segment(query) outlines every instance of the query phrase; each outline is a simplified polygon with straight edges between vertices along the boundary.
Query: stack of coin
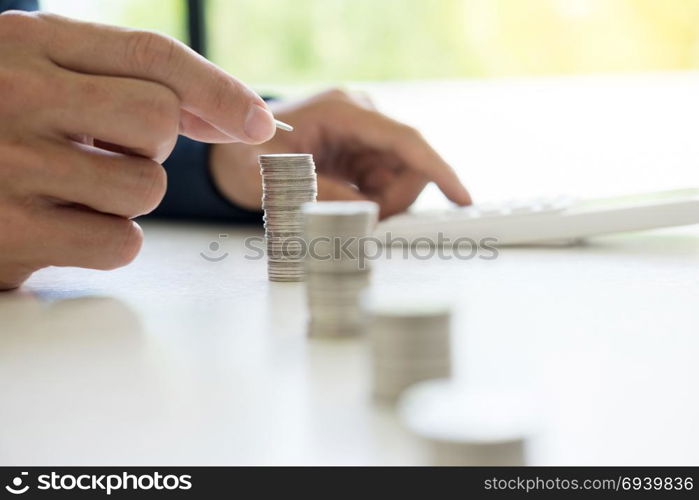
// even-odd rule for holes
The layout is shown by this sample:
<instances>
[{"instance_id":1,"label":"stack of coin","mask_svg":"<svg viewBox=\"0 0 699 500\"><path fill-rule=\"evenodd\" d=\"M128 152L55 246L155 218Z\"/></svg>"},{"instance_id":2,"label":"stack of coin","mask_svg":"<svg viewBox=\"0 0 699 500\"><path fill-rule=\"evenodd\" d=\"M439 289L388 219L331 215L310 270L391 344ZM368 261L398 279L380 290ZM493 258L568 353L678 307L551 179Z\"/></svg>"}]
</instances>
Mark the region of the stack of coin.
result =
<instances>
[{"instance_id":1,"label":"stack of coin","mask_svg":"<svg viewBox=\"0 0 699 500\"><path fill-rule=\"evenodd\" d=\"M369 339L371 351L373 390L374 397L378 400L391 403L395 402L403 390L413 384L428 379L443 378L451 376L450 307L443 303L431 303L427 300L412 303L406 300L377 305L373 309L369 330Z\"/></svg>"},{"instance_id":2,"label":"stack of coin","mask_svg":"<svg viewBox=\"0 0 699 500\"><path fill-rule=\"evenodd\" d=\"M306 248L306 287L309 312L309 335L313 337L332 337L357 335L363 331L366 325L366 310L363 298L369 286L370 268L366 258L366 238L370 236L377 221L378 205L372 202L322 202L304 205L304 236Z\"/></svg>"},{"instance_id":3,"label":"stack of coin","mask_svg":"<svg viewBox=\"0 0 699 500\"><path fill-rule=\"evenodd\" d=\"M309 154L272 154L259 156L263 185L262 206L264 210L265 231L268 260L268 276L271 281L302 281L304 276L303 217L301 206L305 203L315 201L317 193L317 182L313 157Z\"/></svg>"},{"instance_id":4,"label":"stack of coin","mask_svg":"<svg viewBox=\"0 0 699 500\"><path fill-rule=\"evenodd\" d=\"M527 451L528 443L536 433L536 417L531 397L520 393L504 392L496 388L485 388L475 389L453 380L432 380L417 384L407 389L401 397L398 408L400 416L407 428L418 436L426 443L429 454L428 461L433 465L462 466L519 466L527 464Z\"/></svg>"}]
</instances>

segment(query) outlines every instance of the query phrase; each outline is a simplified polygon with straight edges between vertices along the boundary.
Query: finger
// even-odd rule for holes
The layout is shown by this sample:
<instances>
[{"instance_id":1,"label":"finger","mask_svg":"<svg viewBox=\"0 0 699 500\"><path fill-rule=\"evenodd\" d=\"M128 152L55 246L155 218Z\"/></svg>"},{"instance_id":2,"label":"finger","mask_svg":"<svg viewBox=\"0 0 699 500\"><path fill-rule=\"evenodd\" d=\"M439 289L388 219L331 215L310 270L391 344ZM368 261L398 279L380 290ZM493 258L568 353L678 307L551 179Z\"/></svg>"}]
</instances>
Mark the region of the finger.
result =
<instances>
[{"instance_id":1,"label":"finger","mask_svg":"<svg viewBox=\"0 0 699 500\"><path fill-rule=\"evenodd\" d=\"M325 176L319 175L317 179L318 187L318 200L323 201L366 201L368 198L360 193L353 185L341 180Z\"/></svg>"},{"instance_id":2,"label":"finger","mask_svg":"<svg viewBox=\"0 0 699 500\"><path fill-rule=\"evenodd\" d=\"M54 129L68 137L91 136L99 142L113 144L125 151L161 162L168 157L175 145L179 129L180 115L180 105L177 96L165 86L151 82L127 78L83 75L68 72L70 80L70 91L62 106L52 111L49 117Z\"/></svg>"},{"instance_id":3,"label":"finger","mask_svg":"<svg viewBox=\"0 0 699 500\"><path fill-rule=\"evenodd\" d=\"M371 176L376 177L375 171L380 170L385 171L403 168L402 162L398 161L394 154L388 155L375 149L367 148L362 149L357 147L356 140L352 140L353 143L336 145L333 149L340 154L330 155L321 155L315 165L319 172L333 177L342 179L356 185L362 190L366 187L367 181Z\"/></svg>"},{"instance_id":4,"label":"finger","mask_svg":"<svg viewBox=\"0 0 699 500\"><path fill-rule=\"evenodd\" d=\"M385 189L385 187L393 183L398 175L398 171L388 168L377 167L366 172L362 175L357 184L361 192L366 193L374 193L379 192Z\"/></svg>"},{"instance_id":5,"label":"finger","mask_svg":"<svg viewBox=\"0 0 699 500\"><path fill-rule=\"evenodd\" d=\"M32 231L41 236L40 241L44 243L27 250L31 255L33 260L39 267L56 266L69 266L105 270L115 269L131 262L137 255L142 245L143 235L141 228L134 222L121 217L93 212L88 210L69 207L54 206L42 209L33 222Z\"/></svg>"},{"instance_id":6,"label":"finger","mask_svg":"<svg viewBox=\"0 0 699 500\"><path fill-rule=\"evenodd\" d=\"M371 193L383 190L388 185L392 182L401 170L404 170L404 166L400 160L393 154L387 154L376 151L370 151L360 155L358 159L353 162L345 175L351 175L352 182L356 184L361 192L366 193Z\"/></svg>"},{"instance_id":7,"label":"finger","mask_svg":"<svg viewBox=\"0 0 699 500\"><path fill-rule=\"evenodd\" d=\"M165 192L167 183L165 171L161 165L154 161L139 157L127 156L102 150L88 145L74 143L64 144L49 144L43 146L49 161L34 170L26 182L25 189L33 194L37 194L64 202L83 205L100 212L117 215L129 218L149 213L160 203Z\"/></svg>"},{"instance_id":8,"label":"finger","mask_svg":"<svg viewBox=\"0 0 699 500\"><path fill-rule=\"evenodd\" d=\"M196 137L198 141L209 143L227 143L231 142L231 137L209 123L195 115L185 110L181 110L180 115L180 133L189 137Z\"/></svg>"},{"instance_id":9,"label":"finger","mask_svg":"<svg viewBox=\"0 0 699 500\"><path fill-rule=\"evenodd\" d=\"M349 91L342 87L333 87L335 88L330 88L316 94L307 99L307 102L326 102L334 100L339 101L351 102L367 109L376 110L375 106L369 94L363 91Z\"/></svg>"},{"instance_id":10,"label":"finger","mask_svg":"<svg viewBox=\"0 0 699 500\"><path fill-rule=\"evenodd\" d=\"M85 144L94 146L103 150L121 154L126 155L133 155L133 151L132 151L125 147L103 141L99 140L95 140L91 143L85 143Z\"/></svg>"},{"instance_id":11,"label":"finger","mask_svg":"<svg viewBox=\"0 0 699 500\"><path fill-rule=\"evenodd\" d=\"M44 42L44 49L52 60L64 68L90 74L131 77L158 82L172 89L181 101L182 108L209 123L230 137L248 143L261 143L272 137L275 130L273 117L266 104L259 96L244 84L178 41L157 33L82 22L50 14L32 14L41 23L37 30ZM197 128L185 131L195 139L200 139Z\"/></svg>"},{"instance_id":12,"label":"finger","mask_svg":"<svg viewBox=\"0 0 699 500\"><path fill-rule=\"evenodd\" d=\"M415 201L426 185L428 181L424 175L411 171L405 170L399 174L374 197L374 201L378 203L380 207L380 217L385 218L405 211Z\"/></svg>"},{"instance_id":13,"label":"finger","mask_svg":"<svg viewBox=\"0 0 699 500\"><path fill-rule=\"evenodd\" d=\"M92 146L96 143L95 142L94 138L88 135L84 134L79 134L75 135L71 134L68 134L68 138L72 141Z\"/></svg>"},{"instance_id":14,"label":"finger","mask_svg":"<svg viewBox=\"0 0 699 500\"><path fill-rule=\"evenodd\" d=\"M435 182L446 196L452 201L461 205L467 205L471 203L470 195L453 170L416 130L378 113L353 106L349 110L347 117L342 123L336 122L337 125L344 128L344 133L351 133L364 144L385 151L390 151L399 157L408 168L427 177L429 181Z\"/></svg>"}]
</instances>

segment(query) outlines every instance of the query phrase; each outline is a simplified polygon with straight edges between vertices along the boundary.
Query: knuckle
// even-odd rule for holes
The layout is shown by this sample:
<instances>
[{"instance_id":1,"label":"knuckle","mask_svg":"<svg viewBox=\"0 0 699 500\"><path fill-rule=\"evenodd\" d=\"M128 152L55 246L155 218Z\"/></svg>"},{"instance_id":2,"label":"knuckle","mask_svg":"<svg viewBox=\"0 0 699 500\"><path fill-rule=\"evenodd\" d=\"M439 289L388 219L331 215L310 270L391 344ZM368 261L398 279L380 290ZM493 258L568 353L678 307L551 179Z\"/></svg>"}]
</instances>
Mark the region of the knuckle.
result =
<instances>
[{"instance_id":1,"label":"knuckle","mask_svg":"<svg viewBox=\"0 0 699 500\"><path fill-rule=\"evenodd\" d=\"M39 20L47 22L53 22L63 20L67 19L66 18L56 14L50 12L44 11L36 11L28 13Z\"/></svg>"},{"instance_id":2,"label":"knuckle","mask_svg":"<svg viewBox=\"0 0 699 500\"><path fill-rule=\"evenodd\" d=\"M2 257L0 260L0 291L11 290L19 287L22 283L28 279L30 275L40 267L30 263L20 262ZM6 244L7 243L0 238L0 248L7 248Z\"/></svg>"},{"instance_id":3,"label":"knuckle","mask_svg":"<svg viewBox=\"0 0 699 500\"><path fill-rule=\"evenodd\" d=\"M357 92L352 94L352 99L359 105L366 108L371 110L375 110L376 108L375 104L373 100L370 95L364 92Z\"/></svg>"},{"instance_id":4,"label":"knuckle","mask_svg":"<svg viewBox=\"0 0 699 500\"><path fill-rule=\"evenodd\" d=\"M42 21L46 16L36 12L28 12L12 10L0 14L0 39L7 40L18 40L33 39L41 28Z\"/></svg>"},{"instance_id":5,"label":"knuckle","mask_svg":"<svg viewBox=\"0 0 699 500\"><path fill-rule=\"evenodd\" d=\"M143 244L143 232L137 224L127 219L116 218L110 234L114 250L109 261L104 264L103 269L108 270L114 269L125 266L133 261L138 254Z\"/></svg>"},{"instance_id":6,"label":"knuckle","mask_svg":"<svg viewBox=\"0 0 699 500\"><path fill-rule=\"evenodd\" d=\"M28 278L31 273L42 266L34 250L40 235L35 229L37 223L32 210L27 209L21 199L1 199L0 204L0 290L15 288Z\"/></svg>"},{"instance_id":7,"label":"knuckle","mask_svg":"<svg viewBox=\"0 0 699 500\"><path fill-rule=\"evenodd\" d=\"M416 128L412 126L406 124L400 123L398 126L401 134L405 136L409 139L413 141L418 141L422 140L422 133Z\"/></svg>"},{"instance_id":8,"label":"knuckle","mask_svg":"<svg viewBox=\"0 0 699 500\"><path fill-rule=\"evenodd\" d=\"M174 39L168 37L152 31L135 31L127 35L130 37L126 45L127 49L126 60L137 68L147 73L151 73L160 69L169 66L173 60L175 51L176 43Z\"/></svg>"},{"instance_id":9,"label":"knuckle","mask_svg":"<svg viewBox=\"0 0 699 500\"><path fill-rule=\"evenodd\" d=\"M148 149L148 155L149 159L159 164L163 162L167 159L174 149L177 141L177 134L163 134L157 138L153 137L151 144Z\"/></svg>"},{"instance_id":10,"label":"knuckle","mask_svg":"<svg viewBox=\"0 0 699 500\"><path fill-rule=\"evenodd\" d=\"M35 270L34 268L23 266L18 266L10 264L0 264L0 291L6 291L18 288L22 283L26 281Z\"/></svg>"},{"instance_id":11,"label":"knuckle","mask_svg":"<svg viewBox=\"0 0 699 500\"><path fill-rule=\"evenodd\" d=\"M139 117L140 125L147 137L149 146L147 156L154 159L162 160L168 156L176 144L180 126L180 104L176 94L169 89L158 85L156 92L144 92L140 98L131 100L128 104L129 110L132 115Z\"/></svg>"},{"instance_id":12,"label":"knuckle","mask_svg":"<svg viewBox=\"0 0 699 500\"><path fill-rule=\"evenodd\" d=\"M329 89L322 93L323 97L333 100L351 101L351 94L345 89L341 87L333 87Z\"/></svg>"},{"instance_id":13,"label":"knuckle","mask_svg":"<svg viewBox=\"0 0 699 500\"><path fill-rule=\"evenodd\" d=\"M348 114L354 114L362 111L353 103L349 100L343 99L326 98L324 94L319 94L317 99L313 99L309 103L308 109L313 111L319 116L327 115L328 112L337 113L341 116L344 116Z\"/></svg>"},{"instance_id":14,"label":"knuckle","mask_svg":"<svg viewBox=\"0 0 699 500\"><path fill-rule=\"evenodd\" d=\"M165 170L160 164L150 161L144 161L141 167L139 182L140 198L142 207L140 215L148 213L155 209L161 202L165 194L167 186L167 175Z\"/></svg>"},{"instance_id":15,"label":"knuckle","mask_svg":"<svg viewBox=\"0 0 699 500\"><path fill-rule=\"evenodd\" d=\"M162 87L144 102L139 104L140 109L136 111L150 121L148 124L151 129L162 135L164 139L169 140L178 134L180 114L180 105L179 100L175 94L169 89Z\"/></svg>"}]
</instances>

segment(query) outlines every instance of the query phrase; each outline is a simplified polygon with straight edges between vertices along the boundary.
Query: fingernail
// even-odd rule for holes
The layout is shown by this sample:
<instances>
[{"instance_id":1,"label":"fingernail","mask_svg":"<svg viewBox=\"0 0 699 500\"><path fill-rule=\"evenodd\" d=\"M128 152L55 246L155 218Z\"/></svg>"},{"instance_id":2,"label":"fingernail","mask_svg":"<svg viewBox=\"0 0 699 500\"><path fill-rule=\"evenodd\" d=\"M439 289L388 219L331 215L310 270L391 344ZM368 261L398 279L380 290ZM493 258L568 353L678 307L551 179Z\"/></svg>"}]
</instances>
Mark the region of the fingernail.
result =
<instances>
[{"instance_id":1,"label":"fingernail","mask_svg":"<svg viewBox=\"0 0 699 500\"><path fill-rule=\"evenodd\" d=\"M244 129L249 139L255 142L263 142L268 140L274 135L276 128L273 116L269 110L257 104L252 104L247 114L244 125Z\"/></svg>"}]
</instances>

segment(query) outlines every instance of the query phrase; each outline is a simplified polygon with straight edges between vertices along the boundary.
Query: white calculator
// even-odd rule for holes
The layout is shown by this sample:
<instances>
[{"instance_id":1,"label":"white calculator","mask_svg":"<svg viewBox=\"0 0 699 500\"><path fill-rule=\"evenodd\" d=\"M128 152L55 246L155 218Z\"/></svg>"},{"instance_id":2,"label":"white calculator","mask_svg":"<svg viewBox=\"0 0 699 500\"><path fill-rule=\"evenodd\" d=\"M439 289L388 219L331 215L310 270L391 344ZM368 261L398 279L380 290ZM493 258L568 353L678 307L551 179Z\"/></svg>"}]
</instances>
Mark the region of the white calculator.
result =
<instances>
[{"instance_id":1,"label":"white calculator","mask_svg":"<svg viewBox=\"0 0 699 500\"><path fill-rule=\"evenodd\" d=\"M375 235L384 242L401 238L416 244L426 243L447 245L477 242L489 237L491 245L512 245L572 243L591 236L695 224L699 223L699 188L677 190L589 200L578 200L563 196L525 200L516 200L495 204L478 204L462 208L404 213L389 218L379 223Z\"/></svg>"}]
</instances>

